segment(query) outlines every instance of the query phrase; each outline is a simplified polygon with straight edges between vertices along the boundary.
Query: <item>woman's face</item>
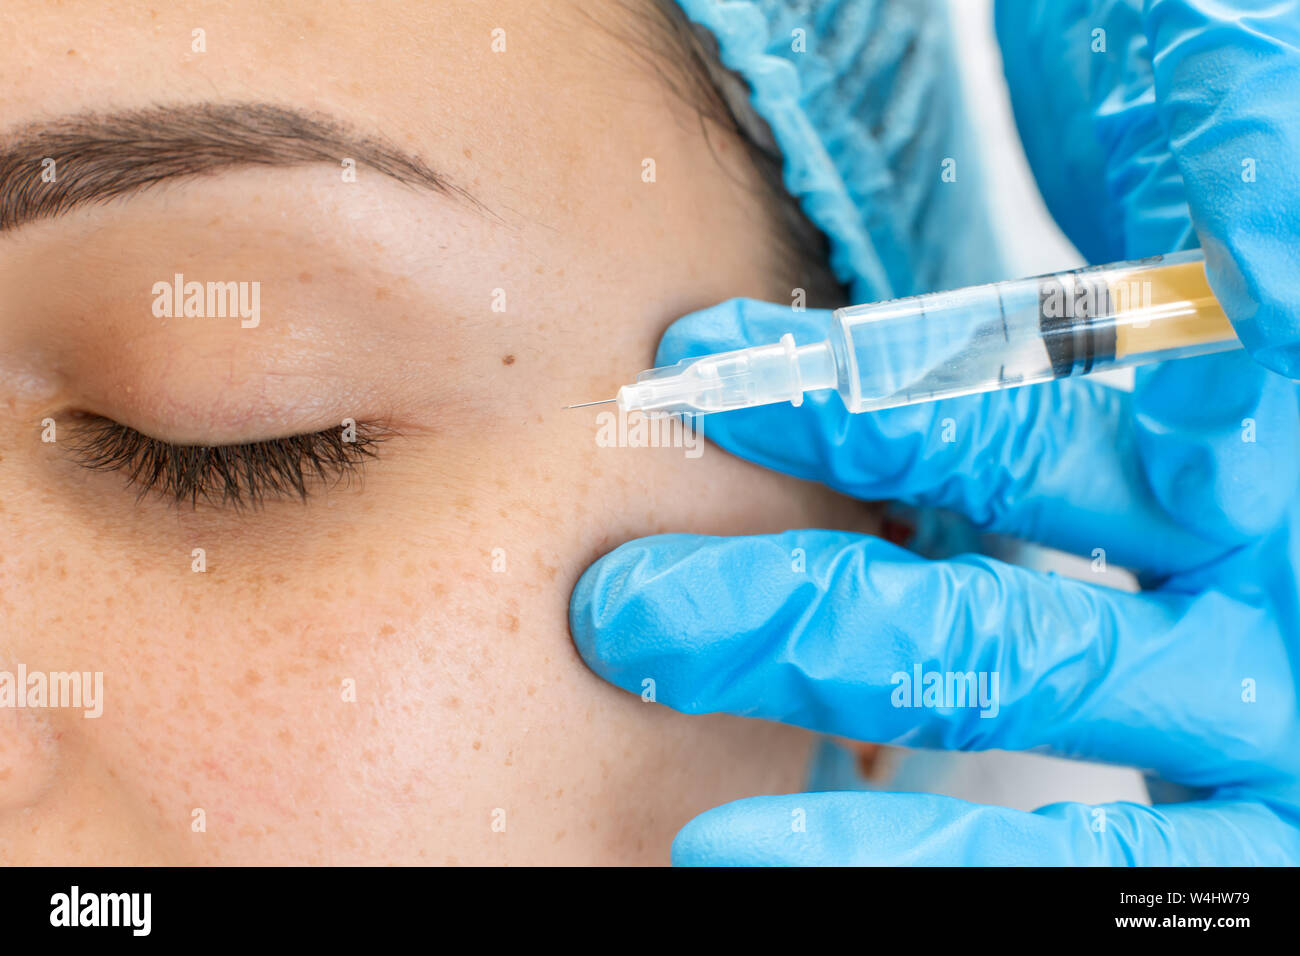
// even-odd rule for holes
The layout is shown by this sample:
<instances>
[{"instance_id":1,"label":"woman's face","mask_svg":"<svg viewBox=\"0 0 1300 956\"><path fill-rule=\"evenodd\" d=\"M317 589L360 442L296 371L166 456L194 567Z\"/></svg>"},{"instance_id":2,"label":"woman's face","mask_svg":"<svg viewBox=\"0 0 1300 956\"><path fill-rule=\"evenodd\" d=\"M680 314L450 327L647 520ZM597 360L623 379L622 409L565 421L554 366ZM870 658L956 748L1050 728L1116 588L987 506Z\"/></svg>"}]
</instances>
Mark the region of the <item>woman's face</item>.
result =
<instances>
[{"instance_id":1,"label":"woman's face","mask_svg":"<svg viewBox=\"0 0 1300 956\"><path fill-rule=\"evenodd\" d=\"M67 707L0 708L0 858L9 863L664 863L673 832L694 814L730 798L799 788L808 741L800 731L728 718L686 718L609 687L587 672L570 643L565 615L571 586L590 560L631 537L665 531L738 533L837 523L830 496L705 449L600 447L595 412L561 406L605 397L652 360L659 333L675 316L735 295L788 298L761 190L734 142L702 125L620 33L646 30L623 6L537 3L260 2L208 5L9 1L0 28L0 210L0 671L103 673L102 716ZM175 501L79 463L92 414L171 444L240 444L336 429L345 419L388 432L375 457L331 489L310 483L308 501L268 492L260 509ZM178 273L185 283L242 283L250 315L191 315L164 300ZM165 175L156 147L166 140L167 178L150 188L87 204L93 155L99 188Z\"/></svg>"}]
</instances>

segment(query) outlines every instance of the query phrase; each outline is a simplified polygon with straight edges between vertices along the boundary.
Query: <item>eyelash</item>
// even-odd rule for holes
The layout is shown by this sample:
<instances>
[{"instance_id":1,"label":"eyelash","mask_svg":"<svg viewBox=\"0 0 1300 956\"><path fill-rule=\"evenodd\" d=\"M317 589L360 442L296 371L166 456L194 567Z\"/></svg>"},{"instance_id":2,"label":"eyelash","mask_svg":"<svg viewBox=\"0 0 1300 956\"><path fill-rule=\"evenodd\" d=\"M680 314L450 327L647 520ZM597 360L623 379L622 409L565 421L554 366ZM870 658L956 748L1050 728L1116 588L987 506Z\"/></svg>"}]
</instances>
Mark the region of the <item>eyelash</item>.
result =
<instances>
[{"instance_id":1,"label":"eyelash","mask_svg":"<svg viewBox=\"0 0 1300 956\"><path fill-rule=\"evenodd\" d=\"M73 448L80 464L92 470L124 472L130 484L139 486L139 499L153 491L180 504L198 505L199 500L233 508L258 508L269 498L297 497L306 501L311 485L332 486L358 472L366 460L376 457L376 446L385 438L375 426L357 423L355 441L344 441L342 426L313 433L242 444L208 446L171 444L145 435L109 419L94 417L79 423Z\"/></svg>"}]
</instances>

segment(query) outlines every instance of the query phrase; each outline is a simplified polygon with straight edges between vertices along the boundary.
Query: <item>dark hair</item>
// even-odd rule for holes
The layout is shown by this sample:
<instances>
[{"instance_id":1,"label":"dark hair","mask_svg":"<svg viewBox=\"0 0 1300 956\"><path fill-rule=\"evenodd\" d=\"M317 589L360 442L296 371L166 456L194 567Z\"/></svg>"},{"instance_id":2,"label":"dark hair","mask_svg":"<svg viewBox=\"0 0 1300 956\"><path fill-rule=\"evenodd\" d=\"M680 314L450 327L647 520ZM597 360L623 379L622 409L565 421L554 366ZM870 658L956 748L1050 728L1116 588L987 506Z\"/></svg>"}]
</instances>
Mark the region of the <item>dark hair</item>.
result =
<instances>
[{"instance_id":1,"label":"dark hair","mask_svg":"<svg viewBox=\"0 0 1300 956\"><path fill-rule=\"evenodd\" d=\"M696 110L707 141L711 125L738 139L768 193L763 198L772 217L778 255L789 270L782 272L792 283L806 290L809 307L837 307L848 303L847 289L835 277L829 265L829 243L825 235L807 218L797 200L785 189L782 173L784 159L766 123L749 104L750 88L742 77L722 65L716 41L708 30L692 23L674 0L621 0L634 22L645 22L644 36L625 38L641 52L647 64L661 77L671 92Z\"/></svg>"}]
</instances>

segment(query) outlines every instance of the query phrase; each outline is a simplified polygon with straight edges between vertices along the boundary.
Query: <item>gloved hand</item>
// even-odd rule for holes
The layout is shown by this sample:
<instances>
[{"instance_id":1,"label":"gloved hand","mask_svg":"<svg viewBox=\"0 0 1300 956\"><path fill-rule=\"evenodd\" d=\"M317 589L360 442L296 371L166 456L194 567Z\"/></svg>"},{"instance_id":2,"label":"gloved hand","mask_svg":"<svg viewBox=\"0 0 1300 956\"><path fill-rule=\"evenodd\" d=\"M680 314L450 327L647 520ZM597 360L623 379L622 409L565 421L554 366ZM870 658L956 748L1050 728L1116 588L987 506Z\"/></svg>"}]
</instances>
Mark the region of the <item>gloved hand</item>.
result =
<instances>
[{"instance_id":1,"label":"gloved hand","mask_svg":"<svg viewBox=\"0 0 1300 956\"><path fill-rule=\"evenodd\" d=\"M1141 568L1155 589L1137 595L1026 570L975 555L932 563L876 538L816 529L737 539L668 534L627 543L596 562L571 597L571 626L579 651L597 674L636 694L652 678L658 702L688 713L723 712L772 719L856 739L920 747L1029 749L1138 766L1205 792L1203 800L1166 806L1057 804L1032 814L931 795L852 792L753 797L706 812L680 831L672 851L677 864L936 864L1239 863L1300 861L1300 735L1296 675L1300 660L1300 505L1300 447L1295 388L1239 352L1145 369L1133 396L1082 380L853 416L829 392L808 395L802 407L772 406L707 417L709 439L744 458L860 496L951 506L990 528ZM789 331L810 342L826 328L830 315L738 299L677 321L662 342L657 362L770 341ZM973 706L923 707L926 680L970 673L987 694ZM896 675L921 676L921 688L903 688Z\"/></svg>"},{"instance_id":2,"label":"gloved hand","mask_svg":"<svg viewBox=\"0 0 1300 956\"><path fill-rule=\"evenodd\" d=\"M1291 378L1300 378L1300 159L1300 2L1285 0L997 0L996 27L1021 137L1048 208L1089 261L1102 263L1199 245L1205 249L1209 281L1245 346L1262 364Z\"/></svg>"},{"instance_id":3,"label":"gloved hand","mask_svg":"<svg viewBox=\"0 0 1300 956\"><path fill-rule=\"evenodd\" d=\"M1078 380L850 417L830 393L809 395L802 407L775 406L709 417L704 430L713 442L750 460L863 497L949 507L986 528L1138 569L1148 590L1132 595L971 556L931 563L874 538L818 530L732 539L669 535L629 543L592 565L572 595L571 626L580 651L595 671L635 693L651 677L659 702L687 712L721 711L779 720L862 740L954 749L1028 748L1137 766L1199 790L1201 800L1157 807L1056 805L1031 814L930 795L852 792L751 798L703 814L678 834L676 863L1236 863L1300 861L1300 735L1296 676L1300 666L1300 445L1295 388L1238 353L1139 370L1134 394ZM1254 356L1292 376L1300 369L1296 160L1299 132L1295 4L1270 3L1257 15L1222 21L1207 1L1027 3L1000 0L998 26L1022 134L1049 205L1073 240L1094 261L1113 261L1193 246L1196 221L1216 292ZM830 316L739 300L682 319L667 332L656 363L775 340L790 330L800 342L822 339ZM917 671L921 678L971 674L997 695L982 707L914 706ZM1093 52L1096 27L1106 30L1107 53Z\"/></svg>"}]
</instances>

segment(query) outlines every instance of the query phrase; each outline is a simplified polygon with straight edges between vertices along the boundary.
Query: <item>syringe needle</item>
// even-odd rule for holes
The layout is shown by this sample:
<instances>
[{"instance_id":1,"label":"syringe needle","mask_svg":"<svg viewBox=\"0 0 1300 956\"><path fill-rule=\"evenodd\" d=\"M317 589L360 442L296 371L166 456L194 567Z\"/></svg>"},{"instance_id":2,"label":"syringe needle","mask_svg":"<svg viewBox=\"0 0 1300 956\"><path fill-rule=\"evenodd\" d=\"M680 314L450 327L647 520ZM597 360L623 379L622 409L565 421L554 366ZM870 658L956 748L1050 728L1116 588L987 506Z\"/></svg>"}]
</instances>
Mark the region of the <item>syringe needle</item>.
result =
<instances>
[{"instance_id":1,"label":"syringe needle","mask_svg":"<svg viewBox=\"0 0 1300 956\"><path fill-rule=\"evenodd\" d=\"M609 399L592 402L575 404L564 406L565 409L570 409L586 407L603 404L611 403L617 401L617 399Z\"/></svg>"}]
</instances>

